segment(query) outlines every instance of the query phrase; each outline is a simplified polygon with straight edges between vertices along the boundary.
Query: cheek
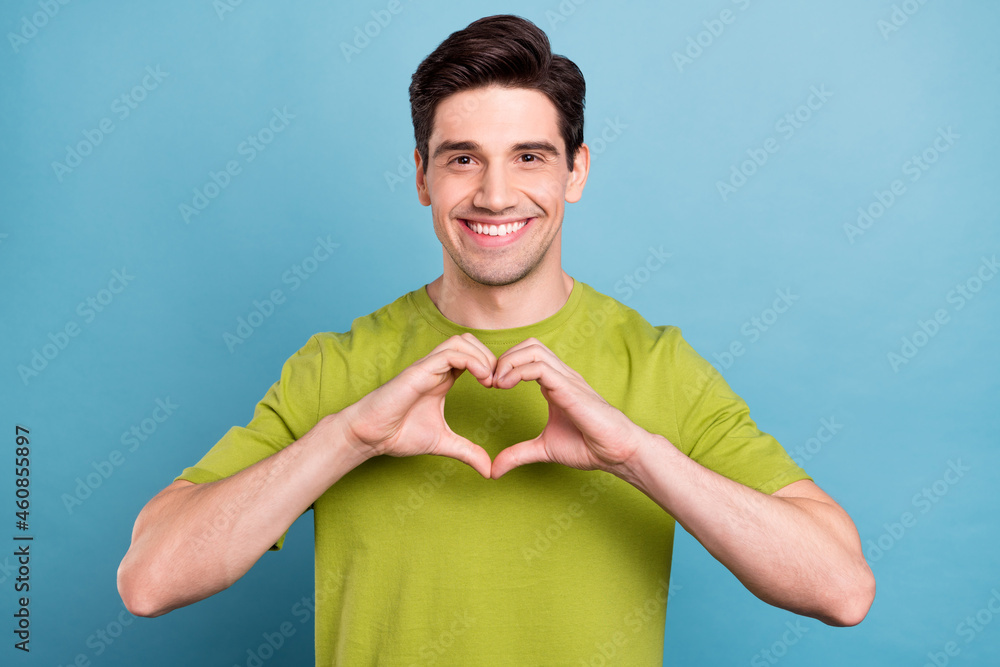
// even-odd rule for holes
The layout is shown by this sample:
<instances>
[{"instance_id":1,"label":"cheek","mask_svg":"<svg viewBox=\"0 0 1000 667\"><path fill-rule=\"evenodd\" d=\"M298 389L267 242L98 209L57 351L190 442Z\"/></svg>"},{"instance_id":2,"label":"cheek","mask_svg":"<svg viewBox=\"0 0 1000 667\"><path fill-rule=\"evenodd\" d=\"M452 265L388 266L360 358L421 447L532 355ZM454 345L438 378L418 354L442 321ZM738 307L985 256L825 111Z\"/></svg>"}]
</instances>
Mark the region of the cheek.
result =
<instances>
[{"instance_id":1,"label":"cheek","mask_svg":"<svg viewBox=\"0 0 1000 667\"><path fill-rule=\"evenodd\" d=\"M565 182L554 178L539 178L528 184L522 189L526 196L532 200L535 204L541 207L547 212L553 212L557 210L564 200L565 196Z\"/></svg>"}]
</instances>

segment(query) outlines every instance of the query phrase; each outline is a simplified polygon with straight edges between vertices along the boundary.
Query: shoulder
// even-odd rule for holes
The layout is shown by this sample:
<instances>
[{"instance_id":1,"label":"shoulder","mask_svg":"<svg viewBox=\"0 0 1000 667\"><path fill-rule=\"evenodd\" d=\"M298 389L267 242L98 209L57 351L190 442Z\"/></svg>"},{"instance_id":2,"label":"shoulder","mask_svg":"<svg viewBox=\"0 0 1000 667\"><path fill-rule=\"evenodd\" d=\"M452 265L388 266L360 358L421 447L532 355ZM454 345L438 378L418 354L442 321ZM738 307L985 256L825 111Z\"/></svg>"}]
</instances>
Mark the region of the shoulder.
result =
<instances>
[{"instance_id":1,"label":"shoulder","mask_svg":"<svg viewBox=\"0 0 1000 667\"><path fill-rule=\"evenodd\" d=\"M581 302L582 312L577 319L577 328L587 328L586 322L603 330L605 340L617 340L631 346L635 345L662 348L676 348L685 344L679 327L672 325L653 325L637 311L614 298L598 291L585 283L580 283L583 290Z\"/></svg>"}]
</instances>

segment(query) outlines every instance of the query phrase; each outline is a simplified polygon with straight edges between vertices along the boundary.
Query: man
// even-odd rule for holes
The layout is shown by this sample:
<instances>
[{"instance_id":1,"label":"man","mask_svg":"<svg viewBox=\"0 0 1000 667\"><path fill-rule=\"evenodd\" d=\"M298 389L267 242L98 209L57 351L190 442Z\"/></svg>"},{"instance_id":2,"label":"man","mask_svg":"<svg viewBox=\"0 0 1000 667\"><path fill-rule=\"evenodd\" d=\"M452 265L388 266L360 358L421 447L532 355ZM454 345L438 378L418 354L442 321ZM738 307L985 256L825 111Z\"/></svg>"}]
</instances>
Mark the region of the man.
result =
<instances>
[{"instance_id":1,"label":"man","mask_svg":"<svg viewBox=\"0 0 1000 667\"><path fill-rule=\"evenodd\" d=\"M584 79L573 62L552 54L545 34L523 18L499 16L482 19L449 37L416 69L410 89L416 144L416 185L443 248L443 275L353 324L350 333L319 333L288 360L246 428L233 428L201 460L150 501L136 520L132 543L119 569L119 590L132 613L155 617L233 585L267 549L280 548L290 523L311 507L316 521L316 655L318 664L590 665L613 654L620 665L660 664L674 522L680 523L762 600L833 625L853 625L864 619L875 591L853 522L749 417L746 405L671 326L652 327L635 312L568 276L561 267L563 204L580 200L591 158L583 137Z\"/></svg>"}]
</instances>

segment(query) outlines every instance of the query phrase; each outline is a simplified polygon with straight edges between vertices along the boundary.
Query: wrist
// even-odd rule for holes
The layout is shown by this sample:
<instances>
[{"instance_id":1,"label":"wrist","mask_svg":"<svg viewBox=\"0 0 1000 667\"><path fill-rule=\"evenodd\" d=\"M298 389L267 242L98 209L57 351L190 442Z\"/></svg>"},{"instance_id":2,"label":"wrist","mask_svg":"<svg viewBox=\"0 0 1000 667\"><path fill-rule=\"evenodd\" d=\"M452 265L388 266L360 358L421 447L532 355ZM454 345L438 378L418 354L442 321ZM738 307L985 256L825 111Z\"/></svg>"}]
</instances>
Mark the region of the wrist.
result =
<instances>
[{"instance_id":1,"label":"wrist","mask_svg":"<svg viewBox=\"0 0 1000 667\"><path fill-rule=\"evenodd\" d=\"M608 471L646 493L649 493L649 481L657 476L657 471L665 467L678 467L677 457L687 459L668 439L659 435L643 431L631 456Z\"/></svg>"},{"instance_id":2,"label":"wrist","mask_svg":"<svg viewBox=\"0 0 1000 667\"><path fill-rule=\"evenodd\" d=\"M345 408L345 410L327 415L320 420L317 425L320 431L323 443L332 450L336 452L338 460L345 461L351 464L351 468L355 467L376 455L375 450L358 438L351 426L349 408Z\"/></svg>"}]
</instances>

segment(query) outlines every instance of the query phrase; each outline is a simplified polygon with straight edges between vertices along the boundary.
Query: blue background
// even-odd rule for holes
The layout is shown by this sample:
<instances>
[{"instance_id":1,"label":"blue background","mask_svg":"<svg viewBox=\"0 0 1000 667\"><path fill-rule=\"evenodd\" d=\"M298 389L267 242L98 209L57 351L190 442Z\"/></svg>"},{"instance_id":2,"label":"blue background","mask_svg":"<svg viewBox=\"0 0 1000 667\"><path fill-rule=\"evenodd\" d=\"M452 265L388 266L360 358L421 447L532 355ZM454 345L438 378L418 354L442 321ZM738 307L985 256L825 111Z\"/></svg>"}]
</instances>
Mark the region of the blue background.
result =
<instances>
[{"instance_id":1,"label":"blue background","mask_svg":"<svg viewBox=\"0 0 1000 667\"><path fill-rule=\"evenodd\" d=\"M268 554L232 589L158 619L134 621L109 643L122 607L114 577L140 507L235 424L244 424L287 358L316 331L345 331L353 320L439 275L441 249L415 196L407 86L416 64L449 34L484 14L515 13L535 21L584 72L588 83L586 138L595 155L583 200L567 209L563 262L568 273L639 310L651 323L675 325L748 402L761 428L773 433L855 520L879 586L875 604L860 627L834 628L764 605L686 534L679 535L665 637L667 663L678 665L923 665L937 652L938 664L998 664L1000 623L987 608L1000 602L996 507L999 280L984 280L998 251L1000 64L1000 6L991 2L645 2L462 3L410 2L348 59L342 49L388 2L340 3L72 3L7 1L0 11L0 153L0 281L0 434L0 543L14 545L14 425L31 429L31 654L13 650L14 547L0 548L0 663L68 665L81 653L95 665L245 665L265 634L291 620L296 632L266 664L311 664L313 628L290 610L312 591L312 537L309 517L294 524L285 550ZM276 288L287 298L232 352L222 337ZM282 278L326 237L340 246L296 289ZM232 159L241 170L188 222L180 211ZM121 435L152 417L158 398L178 406L133 452L122 446ZM276 108L294 116L250 162L240 144L269 125ZM80 487L116 450L124 452L97 488ZM68 170L52 166L82 141L87 154ZM645 272L650 248L672 253L660 271ZM797 297L785 313L768 313L779 289ZM44 346L70 323L80 328L62 349ZM133 277L119 294L101 293L122 268ZM35 376L18 371L47 350L51 358ZM851 233L859 207L873 211L872 223ZM112 296L99 313L77 304ZM979 612L978 632L959 625ZM926 152L926 170L911 161ZM944 324L926 324L942 309Z\"/></svg>"}]
</instances>

